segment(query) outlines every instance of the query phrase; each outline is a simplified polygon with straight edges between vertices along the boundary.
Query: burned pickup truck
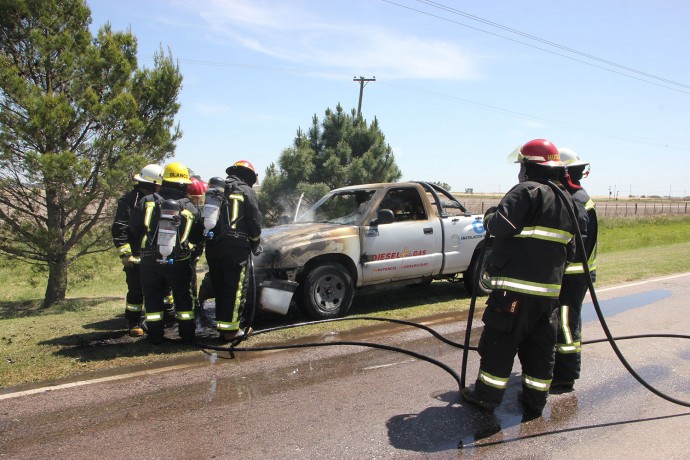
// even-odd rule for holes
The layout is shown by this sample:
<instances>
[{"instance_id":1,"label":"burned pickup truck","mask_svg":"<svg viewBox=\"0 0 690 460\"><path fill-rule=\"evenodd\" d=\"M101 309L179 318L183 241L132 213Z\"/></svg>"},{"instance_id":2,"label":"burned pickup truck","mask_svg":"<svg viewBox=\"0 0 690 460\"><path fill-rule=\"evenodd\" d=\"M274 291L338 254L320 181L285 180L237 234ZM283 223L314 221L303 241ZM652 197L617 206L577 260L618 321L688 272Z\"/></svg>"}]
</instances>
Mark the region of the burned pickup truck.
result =
<instances>
[{"instance_id":1,"label":"burned pickup truck","mask_svg":"<svg viewBox=\"0 0 690 460\"><path fill-rule=\"evenodd\" d=\"M396 283L406 285L429 283L435 279L462 280L469 291L478 260L478 250L485 233L481 215L473 215L449 192L433 184L422 182L370 184L346 187L331 191L291 223L265 229L262 233L263 253L253 260L260 309L285 314L291 302L315 319L324 319L342 316L348 311L357 290Z\"/></svg>"}]
</instances>

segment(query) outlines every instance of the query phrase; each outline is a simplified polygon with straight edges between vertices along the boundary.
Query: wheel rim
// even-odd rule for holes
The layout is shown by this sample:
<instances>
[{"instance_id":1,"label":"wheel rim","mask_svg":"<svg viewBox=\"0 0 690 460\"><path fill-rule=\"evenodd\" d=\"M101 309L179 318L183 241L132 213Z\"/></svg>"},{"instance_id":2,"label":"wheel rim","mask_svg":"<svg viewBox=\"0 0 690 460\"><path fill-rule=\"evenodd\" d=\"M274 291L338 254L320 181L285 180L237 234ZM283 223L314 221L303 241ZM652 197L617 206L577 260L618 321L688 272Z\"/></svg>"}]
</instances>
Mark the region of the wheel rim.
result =
<instances>
[{"instance_id":1,"label":"wheel rim","mask_svg":"<svg viewBox=\"0 0 690 460\"><path fill-rule=\"evenodd\" d=\"M334 274L327 274L319 278L314 288L313 295L316 304L322 311L334 311L339 309L346 294L346 283L344 279Z\"/></svg>"}]
</instances>

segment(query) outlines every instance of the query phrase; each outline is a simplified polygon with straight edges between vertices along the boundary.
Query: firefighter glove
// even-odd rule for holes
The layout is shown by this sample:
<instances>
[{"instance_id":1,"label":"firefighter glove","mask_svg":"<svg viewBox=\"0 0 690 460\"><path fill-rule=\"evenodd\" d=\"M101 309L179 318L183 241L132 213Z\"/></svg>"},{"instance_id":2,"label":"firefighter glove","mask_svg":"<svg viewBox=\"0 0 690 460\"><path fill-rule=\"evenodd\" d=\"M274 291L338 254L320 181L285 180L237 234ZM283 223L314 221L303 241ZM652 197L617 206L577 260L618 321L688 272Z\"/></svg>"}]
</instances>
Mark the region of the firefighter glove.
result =
<instances>
[{"instance_id":1,"label":"firefighter glove","mask_svg":"<svg viewBox=\"0 0 690 460\"><path fill-rule=\"evenodd\" d=\"M263 251L263 247L259 244L255 245L257 246L252 247L252 252L254 256L259 256Z\"/></svg>"},{"instance_id":2,"label":"firefighter glove","mask_svg":"<svg viewBox=\"0 0 690 460\"><path fill-rule=\"evenodd\" d=\"M120 259L122 263L125 268L133 268L138 261L139 260L131 255L124 255L120 257Z\"/></svg>"}]
</instances>

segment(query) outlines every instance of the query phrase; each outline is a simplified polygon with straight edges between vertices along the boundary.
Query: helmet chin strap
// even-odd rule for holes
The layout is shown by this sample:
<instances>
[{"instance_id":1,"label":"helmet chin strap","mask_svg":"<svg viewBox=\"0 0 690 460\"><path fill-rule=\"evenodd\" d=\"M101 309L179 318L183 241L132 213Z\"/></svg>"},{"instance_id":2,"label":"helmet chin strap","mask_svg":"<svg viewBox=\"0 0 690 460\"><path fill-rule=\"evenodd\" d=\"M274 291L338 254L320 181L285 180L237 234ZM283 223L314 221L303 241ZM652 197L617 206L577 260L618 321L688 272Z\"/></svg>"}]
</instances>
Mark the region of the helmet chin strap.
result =
<instances>
[{"instance_id":1,"label":"helmet chin strap","mask_svg":"<svg viewBox=\"0 0 690 460\"><path fill-rule=\"evenodd\" d=\"M572 188L570 189L579 190L583 187L572 182L571 177L566 167L566 171L565 176L568 187Z\"/></svg>"}]
</instances>

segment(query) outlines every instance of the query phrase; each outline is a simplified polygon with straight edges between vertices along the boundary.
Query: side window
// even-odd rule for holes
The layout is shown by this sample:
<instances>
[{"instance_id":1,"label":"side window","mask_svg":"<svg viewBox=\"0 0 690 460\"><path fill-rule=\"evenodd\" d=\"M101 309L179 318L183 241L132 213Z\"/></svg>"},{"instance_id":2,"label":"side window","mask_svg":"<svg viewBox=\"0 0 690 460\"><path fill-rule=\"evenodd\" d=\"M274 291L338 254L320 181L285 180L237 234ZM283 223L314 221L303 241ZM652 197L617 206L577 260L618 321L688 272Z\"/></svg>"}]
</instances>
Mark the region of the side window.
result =
<instances>
[{"instance_id":1,"label":"side window","mask_svg":"<svg viewBox=\"0 0 690 460\"><path fill-rule=\"evenodd\" d=\"M379 210L384 209L390 209L393 213L395 217L395 221L398 222L413 220L426 220L427 216L422 199L417 190L412 188L401 188L399 189L393 189L389 190L379 206Z\"/></svg>"}]
</instances>

